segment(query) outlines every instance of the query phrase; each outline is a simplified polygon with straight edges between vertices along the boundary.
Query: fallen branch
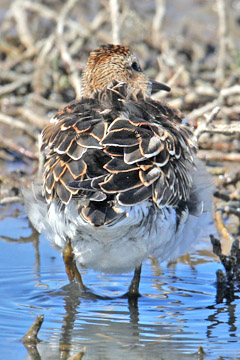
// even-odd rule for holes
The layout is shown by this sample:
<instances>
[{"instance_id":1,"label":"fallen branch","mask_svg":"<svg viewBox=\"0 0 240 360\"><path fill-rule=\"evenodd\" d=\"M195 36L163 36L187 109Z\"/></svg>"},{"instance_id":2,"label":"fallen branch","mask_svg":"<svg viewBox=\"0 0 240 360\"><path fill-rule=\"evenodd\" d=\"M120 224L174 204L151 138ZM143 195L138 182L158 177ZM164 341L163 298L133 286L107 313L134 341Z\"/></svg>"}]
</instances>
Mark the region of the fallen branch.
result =
<instances>
[{"instance_id":1,"label":"fallen branch","mask_svg":"<svg viewBox=\"0 0 240 360\"><path fill-rule=\"evenodd\" d=\"M32 152L24 148L23 146L19 145L12 141L7 139L0 135L0 140L1 144L5 146L8 149L16 152L23 156L28 158L32 160L37 160L38 158L38 156Z\"/></svg>"},{"instance_id":2,"label":"fallen branch","mask_svg":"<svg viewBox=\"0 0 240 360\"><path fill-rule=\"evenodd\" d=\"M0 200L0 205L5 205L10 203L23 202L24 198L23 200L23 196L7 196L9 197L5 197L1 199Z\"/></svg>"},{"instance_id":3,"label":"fallen branch","mask_svg":"<svg viewBox=\"0 0 240 360\"><path fill-rule=\"evenodd\" d=\"M64 40L64 33L65 19L66 19L69 12L74 6L76 4L77 0L68 0L61 10L59 18L57 25L57 31L56 29L58 45L60 50L61 57L69 75L69 79L72 86L75 92L76 96L76 98L80 98L81 94L81 80L80 80L78 72L75 65L70 53Z\"/></svg>"},{"instance_id":4,"label":"fallen branch","mask_svg":"<svg viewBox=\"0 0 240 360\"><path fill-rule=\"evenodd\" d=\"M206 121L201 121L203 122L198 123L198 126L194 133L194 134L198 139L202 133L207 132L209 131L207 130L212 130L212 126L210 129L209 127L213 120L215 119L221 108L220 107L216 107L211 111L210 115L206 116Z\"/></svg>"},{"instance_id":5,"label":"fallen branch","mask_svg":"<svg viewBox=\"0 0 240 360\"><path fill-rule=\"evenodd\" d=\"M66 103L47 99L40 95L36 93L32 93L30 94L29 95L29 100L44 106L46 108L51 109L55 109L57 110L66 105Z\"/></svg>"},{"instance_id":6,"label":"fallen branch","mask_svg":"<svg viewBox=\"0 0 240 360\"><path fill-rule=\"evenodd\" d=\"M8 84L1 86L0 91L0 96L2 96L15 91L17 89L31 82L32 78L32 75L22 75L21 78Z\"/></svg>"},{"instance_id":7,"label":"fallen branch","mask_svg":"<svg viewBox=\"0 0 240 360\"><path fill-rule=\"evenodd\" d=\"M13 3L10 9L11 12L16 22L18 35L19 35L19 39L24 46L28 49L34 47L34 40L31 33L30 29L28 27L28 21L26 12L23 6L22 5L22 1L20 0L13 2Z\"/></svg>"},{"instance_id":8,"label":"fallen branch","mask_svg":"<svg viewBox=\"0 0 240 360\"><path fill-rule=\"evenodd\" d=\"M240 162L240 153L224 153L215 151L207 150L200 150L199 149L198 154L199 159L206 161L227 161L236 162Z\"/></svg>"},{"instance_id":9,"label":"fallen branch","mask_svg":"<svg viewBox=\"0 0 240 360\"><path fill-rule=\"evenodd\" d=\"M163 24L163 20L165 15L166 9L166 0L155 0L155 8L156 6L155 14L153 18L152 25L152 42L155 47L158 48L159 44L159 40L162 26Z\"/></svg>"},{"instance_id":10,"label":"fallen branch","mask_svg":"<svg viewBox=\"0 0 240 360\"><path fill-rule=\"evenodd\" d=\"M227 125L217 124L219 125L208 127L202 128L200 134L204 133L202 132L213 133L218 133L228 135L239 134L240 132L240 124L233 124ZM199 134L198 136L200 136Z\"/></svg>"},{"instance_id":11,"label":"fallen branch","mask_svg":"<svg viewBox=\"0 0 240 360\"><path fill-rule=\"evenodd\" d=\"M225 0L216 0L216 7L219 20L218 37L219 35L219 46L218 57L216 73L216 78L218 83L220 84L223 82L224 78L224 70L226 58L227 42L227 20L226 11Z\"/></svg>"},{"instance_id":12,"label":"fallen branch","mask_svg":"<svg viewBox=\"0 0 240 360\"><path fill-rule=\"evenodd\" d=\"M38 115L30 109L23 107L19 107L18 109L17 107L16 113L27 119L29 123L40 129L41 129L46 125L49 123L49 119L46 115L46 117L43 117Z\"/></svg>"},{"instance_id":13,"label":"fallen branch","mask_svg":"<svg viewBox=\"0 0 240 360\"><path fill-rule=\"evenodd\" d=\"M197 109L195 109L190 113L188 115L188 119L191 121L193 121L199 117L200 117L206 113L217 107L221 107L223 105L224 101L225 98L231 95L233 95L240 94L240 85L234 85L234 86L227 88L225 88L221 90L217 99L213 101L208 103L201 107Z\"/></svg>"},{"instance_id":14,"label":"fallen branch","mask_svg":"<svg viewBox=\"0 0 240 360\"><path fill-rule=\"evenodd\" d=\"M42 45L42 46L37 57L36 62L35 70L33 74L32 85L33 85L33 89L37 94L41 94L44 93L45 88L44 90L43 82L45 69L48 62L47 60L49 56L49 54L52 49L53 48L56 35L55 34L51 34L45 41Z\"/></svg>"},{"instance_id":15,"label":"fallen branch","mask_svg":"<svg viewBox=\"0 0 240 360\"><path fill-rule=\"evenodd\" d=\"M22 121L9 116L2 113L0 113L0 122L1 122L10 126L13 128L17 128L23 130L31 136L32 138L36 139L39 137L37 136L39 135L35 134L35 129L34 129L30 126Z\"/></svg>"}]
</instances>

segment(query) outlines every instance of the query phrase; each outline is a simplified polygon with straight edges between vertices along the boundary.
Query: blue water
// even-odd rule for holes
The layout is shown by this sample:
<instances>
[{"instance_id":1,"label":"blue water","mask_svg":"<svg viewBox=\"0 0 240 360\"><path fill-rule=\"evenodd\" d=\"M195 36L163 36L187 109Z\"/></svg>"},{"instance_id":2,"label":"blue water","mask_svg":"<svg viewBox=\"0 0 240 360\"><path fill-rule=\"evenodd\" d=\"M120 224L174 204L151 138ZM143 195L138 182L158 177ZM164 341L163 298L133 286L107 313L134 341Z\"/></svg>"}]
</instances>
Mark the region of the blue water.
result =
<instances>
[{"instance_id":1,"label":"blue water","mask_svg":"<svg viewBox=\"0 0 240 360\"><path fill-rule=\"evenodd\" d=\"M240 358L240 333L239 329L240 301L237 294L232 302L224 300L217 304L216 299L215 272L222 266L211 253L211 247L208 241L202 240L191 253L188 262L181 261L172 266L153 264L150 260L146 261L143 267L140 291L142 295L136 304L129 304L126 298L121 297L126 291L133 274L108 276L85 269L81 270L84 281L92 292L81 292L76 284L69 284L64 267L60 252L43 237L34 232L30 226L23 208L20 204L0 207L0 356L1 360L34 359L64 359L79 352L86 345L86 351L83 359L207 359L233 359ZM41 340L37 347L37 357L30 356L21 341L21 337L25 334L38 314L44 314L44 321L38 337ZM205 354L202 358L197 355L199 345L203 347Z\"/></svg>"}]
</instances>

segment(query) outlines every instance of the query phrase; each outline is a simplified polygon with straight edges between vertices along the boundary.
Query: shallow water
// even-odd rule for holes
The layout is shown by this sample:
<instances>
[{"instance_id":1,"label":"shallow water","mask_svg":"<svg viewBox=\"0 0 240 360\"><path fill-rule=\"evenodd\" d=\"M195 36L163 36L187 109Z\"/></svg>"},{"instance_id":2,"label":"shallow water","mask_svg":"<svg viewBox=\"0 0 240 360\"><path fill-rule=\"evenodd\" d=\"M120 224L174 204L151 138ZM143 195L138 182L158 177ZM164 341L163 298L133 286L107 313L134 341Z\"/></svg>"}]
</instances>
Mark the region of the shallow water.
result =
<instances>
[{"instance_id":1,"label":"shallow water","mask_svg":"<svg viewBox=\"0 0 240 360\"><path fill-rule=\"evenodd\" d=\"M160 267L157 263L147 260L143 267L140 291L142 295L138 300L138 304L130 303L123 296L131 279L132 274L117 276L107 276L87 270L82 270L83 279L92 291L82 293L76 284L69 284L65 272L60 252L43 237L32 231L23 208L20 204L1 208L0 237L0 337L1 359L64 359L86 347L85 359L183 359L201 359L197 353L200 344L205 352L204 359L233 359L240 358L240 349L239 318L240 300L236 297L231 301L216 299L215 273L221 266L212 254L209 242L203 239L191 253L188 261L182 261L170 267L163 263ZM40 342L37 347L40 357L29 355L20 340L32 323L38 314L44 314L44 321L39 334Z\"/></svg>"}]
</instances>

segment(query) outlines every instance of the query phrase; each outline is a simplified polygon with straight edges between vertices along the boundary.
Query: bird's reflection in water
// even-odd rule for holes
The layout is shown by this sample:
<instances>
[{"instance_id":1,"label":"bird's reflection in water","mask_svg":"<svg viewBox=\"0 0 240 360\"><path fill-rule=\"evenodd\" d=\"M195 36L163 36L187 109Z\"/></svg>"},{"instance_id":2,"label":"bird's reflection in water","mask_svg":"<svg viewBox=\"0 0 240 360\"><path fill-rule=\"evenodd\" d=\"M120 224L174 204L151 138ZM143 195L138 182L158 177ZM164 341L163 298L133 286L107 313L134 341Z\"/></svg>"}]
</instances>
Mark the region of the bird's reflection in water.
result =
<instances>
[{"instance_id":1,"label":"bird's reflection in water","mask_svg":"<svg viewBox=\"0 0 240 360\"><path fill-rule=\"evenodd\" d=\"M121 339L121 331L117 332L118 324L117 320L122 318L124 322L119 322L120 327L123 328L123 335L126 328L127 332L126 337L135 339L139 338L140 331L138 325L139 320L138 297L129 298L125 295L113 298L106 296L101 296L89 290L81 291L77 283L72 283L62 287L65 294L63 298L65 303L65 312L62 323L60 339L59 340L59 359L68 359L72 348L76 348L76 346L74 338L78 338L82 347L84 344L84 338L87 338L87 343L94 343L100 348L104 348L103 343L108 343L112 341L124 345ZM101 304L96 312L94 311L91 319L91 315L87 316L84 315L84 306L86 306L86 301L93 302L93 303L100 302ZM123 302L126 303L125 310L123 310ZM110 326L111 331L108 330ZM107 327L107 333L105 330Z\"/></svg>"},{"instance_id":2,"label":"bird's reflection in water","mask_svg":"<svg viewBox=\"0 0 240 360\"><path fill-rule=\"evenodd\" d=\"M58 319L61 323L61 329L56 340L56 333L52 330L52 338L47 342L41 341L35 346L25 346L31 359L44 359L50 356L51 359L69 359L73 354L77 354L82 347L87 344L87 350L91 349L90 353L97 354L102 353L104 359L112 359L115 345L117 345L117 351L122 348L126 348L126 350L131 347L131 338L135 342L140 336L139 321L138 298L134 298L128 299L125 295L116 298L112 298L105 296L100 296L88 290L82 291L77 284L73 282L63 287L58 291L50 292L52 299L61 297L64 302L64 312L62 320ZM86 301L88 301L90 307L98 302L100 305L96 311L91 311L85 314ZM128 338L128 344L124 342ZM136 342L133 346L139 346Z\"/></svg>"},{"instance_id":3,"label":"bird's reflection in water","mask_svg":"<svg viewBox=\"0 0 240 360\"><path fill-rule=\"evenodd\" d=\"M236 326L237 320L236 305L231 304L219 306L216 302L206 308L204 318L204 308L200 309L195 307L186 309L186 296L178 304L173 300L174 292L180 291L176 287L170 286L172 292L168 296L157 299L151 298L146 294L136 298L129 299L125 295L116 297L100 296L90 290L82 291L76 282L63 286L60 290L49 292L53 302L55 297L64 301L64 313L55 321L61 324L60 330L47 329L52 334L47 342L43 341L38 344L32 357L33 350L29 351L30 359L44 359L50 356L51 359L68 359L75 354L79 353L86 345L86 357L93 359L121 359L124 355L129 359L141 359L148 354L152 358L158 354L162 353L162 359L173 358L178 354L178 359L190 359L197 350L197 344L194 349L191 344L193 340L192 334L197 337L196 329L192 328L188 321L188 316L197 316L195 312L202 311L203 317L202 321L206 324L205 330L208 339L211 339L221 326L220 317L224 311L228 318L228 329L233 341L236 336ZM203 344L199 334L199 339L195 338L195 343ZM174 280L179 281L179 277L175 276ZM189 355L185 352L189 346ZM149 318L152 312L153 319ZM157 278L152 284L157 283ZM171 273L175 271L171 268ZM163 287L167 285L163 283Z\"/></svg>"}]
</instances>

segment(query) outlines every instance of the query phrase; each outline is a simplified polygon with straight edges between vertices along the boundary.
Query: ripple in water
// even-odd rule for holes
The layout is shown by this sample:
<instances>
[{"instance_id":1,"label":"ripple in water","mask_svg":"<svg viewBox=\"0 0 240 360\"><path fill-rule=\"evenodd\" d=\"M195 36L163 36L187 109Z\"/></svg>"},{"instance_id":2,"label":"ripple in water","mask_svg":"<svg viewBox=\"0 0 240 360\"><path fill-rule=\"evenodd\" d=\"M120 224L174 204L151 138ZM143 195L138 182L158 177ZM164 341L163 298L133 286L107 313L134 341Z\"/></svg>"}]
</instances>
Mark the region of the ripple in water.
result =
<instances>
[{"instance_id":1,"label":"ripple in water","mask_svg":"<svg viewBox=\"0 0 240 360\"><path fill-rule=\"evenodd\" d=\"M240 339L238 328L240 302L238 296L231 302L216 303L215 271L221 266L212 255L209 242L202 241L192 253L186 264L182 261L169 267L165 264L159 266L156 261L146 261L143 268L140 290L142 295L136 303L132 303L122 296L126 291L133 275L107 276L88 270L82 270L83 279L92 291L81 292L77 284L69 284L65 273L61 255L45 238L32 232L23 209L19 206L11 207L2 215L0 223L0 293L0 327L1 359L17 359L30 358L20 340L32 323L37 315L43 313L45 319L39 334L38 355L43 359L57 359L66 357L79 352L83 346L87 346L86 359L149 359L187 359L197 358L198 347L202 346L208 359L215 359L220 356L225 359L240 357L239 343ZM16 207L20 210L17 217L13 217Z\"/></svg>"}]
</instances>

